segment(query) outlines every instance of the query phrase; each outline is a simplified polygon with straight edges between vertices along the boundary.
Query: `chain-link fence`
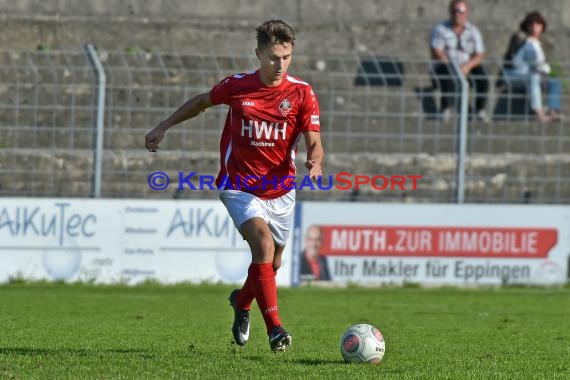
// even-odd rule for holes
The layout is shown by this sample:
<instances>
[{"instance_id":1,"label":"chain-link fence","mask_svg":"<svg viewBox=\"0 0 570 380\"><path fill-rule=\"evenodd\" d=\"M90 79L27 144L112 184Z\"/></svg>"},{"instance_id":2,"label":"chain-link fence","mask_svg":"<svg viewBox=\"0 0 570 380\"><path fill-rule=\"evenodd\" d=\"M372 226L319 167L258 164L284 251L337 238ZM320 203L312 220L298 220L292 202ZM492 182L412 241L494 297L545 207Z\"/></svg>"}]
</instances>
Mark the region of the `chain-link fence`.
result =
<instances>
[{"instance_id":1,"label":"chain-link fence","mask_svg":"<svg viewBox=\"0 0 570 380\"><path fill-rule=\"evenodd\" d=\"M289 72L312 84L320 102L322 136L327 155L325 167L327 175L345 171L355 174L421 175L417 189L376 191L368 185L357 191L299 191L298 199L425 202L457 202L459 172L464 172L464 201L469 202L567 203L570 199L570 133L567 119L541 124L529 111L527 94L499 82L500 62L486 62L487 76L490 85L486 108L488 120L468 117L465 131L466 153L463 167L458 167L458 152L461 147L459 113L441 114L439 104L441 93L431 74L432 63L427 60L396 57L344 55L325 56L296 55ZM224 76L255 69L258 65L254 56L167 53L130 49L126 51L98 51L97 56L106 73L103 131L101 193L102 197L217 198L216 191L177 190L177 182L164 191L153 191L146 181L154 171L166 172L175 183L179 172L215 175L219 167L219 139L228 107L213 107L201 115L170 130L157 155L144 151L144 134L193 95L208 90ZM0 194L4 196L54 196L87 197L95 194L98 93L97 73L86 51L0 51ZM567 86L569 63L561 63L556 71L563 85ZM304 147L302 142L298 156L299 174L303 174ZM562 98L562 109L570 109L566 88Z\"/></svg>"}]
</instances>

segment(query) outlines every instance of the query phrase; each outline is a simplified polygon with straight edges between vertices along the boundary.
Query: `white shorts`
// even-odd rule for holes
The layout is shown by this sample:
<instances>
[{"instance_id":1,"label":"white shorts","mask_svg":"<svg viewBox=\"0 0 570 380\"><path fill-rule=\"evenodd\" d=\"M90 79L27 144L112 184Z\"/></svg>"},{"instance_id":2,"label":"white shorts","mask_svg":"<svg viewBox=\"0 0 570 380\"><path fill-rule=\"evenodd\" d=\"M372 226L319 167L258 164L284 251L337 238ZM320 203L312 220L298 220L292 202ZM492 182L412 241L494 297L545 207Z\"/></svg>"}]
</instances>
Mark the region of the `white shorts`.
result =
<instances>
[{"instance_id":1,"label":"white shorts","mask_svg":"<svg viewBox=\"0 0 570 380\"><path fill-rule=\"evenodd\" d=\"M241 225L248 220L256 217L260 217L267 223L276 244L281 246L285 246L290 234L293 212L295 204L295 189L278 198L269 200L263 200L249 193L237 190L222 190L219 196L221 200L226 207L237 229L241 232Z\"/></svg>"}]
</instances>

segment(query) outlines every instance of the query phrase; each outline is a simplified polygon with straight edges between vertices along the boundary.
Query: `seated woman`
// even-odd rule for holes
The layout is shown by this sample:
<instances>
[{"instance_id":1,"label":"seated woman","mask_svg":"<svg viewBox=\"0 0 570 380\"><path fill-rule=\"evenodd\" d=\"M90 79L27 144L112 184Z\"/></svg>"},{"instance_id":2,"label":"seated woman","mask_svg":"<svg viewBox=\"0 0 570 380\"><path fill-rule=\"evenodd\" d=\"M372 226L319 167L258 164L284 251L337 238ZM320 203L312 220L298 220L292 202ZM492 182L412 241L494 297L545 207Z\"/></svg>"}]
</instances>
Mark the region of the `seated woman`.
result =
<instances>
[{"instance_id":1,"label":"seated woman","mask_svg":"<svg viewBox=\"0 0 570 380\"><path fill-rule=\"evenodd\" d=\"M530 12L525 18L520 25L520 29L527 35L526 40L514 55L511 68L505 69L505 75L513 84L520 83L523 85L528 86L531 106L539 121L544 122L548 122L561 117L560 109L561 103L561 82L557 79L547 77L551 70L550 67L546 61L544 52L541 45L540 38L546 29L546 21L542 15L538 12ZM542 89L543 85L547 91L547 101L548 109L544 108L542 102Z\"/></svg>"}]
</instances>

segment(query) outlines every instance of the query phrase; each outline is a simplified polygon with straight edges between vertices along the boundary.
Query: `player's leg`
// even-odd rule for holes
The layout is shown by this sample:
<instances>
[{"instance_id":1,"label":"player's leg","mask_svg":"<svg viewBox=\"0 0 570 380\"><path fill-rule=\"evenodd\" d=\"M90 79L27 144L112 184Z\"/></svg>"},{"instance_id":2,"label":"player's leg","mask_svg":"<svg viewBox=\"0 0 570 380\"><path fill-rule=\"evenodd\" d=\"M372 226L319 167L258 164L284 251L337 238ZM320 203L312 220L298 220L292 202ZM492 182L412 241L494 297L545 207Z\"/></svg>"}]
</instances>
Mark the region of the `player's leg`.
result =
<instances>
[{"instance_id":1,"label":"player's leg","mask_svg":"<svg viewBox=\"0 0 570 380\"><path fill-rule=\"evenodd\" d=\"M276 279L277 271L281 265L281 260L285 245L288 240L290 233L295 202L295 192L294 190L279 198L265 202L266 211L270 219L268 226L271 231L273 237L274 245L273 266L274 276ZM284 350L291 345L292 338L282 325L273 328L269 336L269 341L271 349L275 352Z\"/></svg>"},{"instance_id":2,"label":"player's leg","mask_svg":"<svg viewBox=\"0 0 570 380\"><path fill-rule=\"evenodd\" d=\"M254 294L252 282L248 274L248 276L242 287L236 295L236 305L242 310L247 310L249 311L251 307L251 303L253 302L254 298ZM251 264L250 267L251 269ZM249 269L248 272L249 274Z\"/></svg>"},{"instance_id":3,"label":"player's leg","mask_svg":"<svg viewBox=\"0 0 570 380\"><path fill-rule=\"evenodd\" d=\"M283 246L276 245L274 241L274 235L263 219L255 218L244 223L241 229L243 235L250 245L253 260L249 274L252 279L256 299L265 322L271 348L273 352L283 351L290 345L292 340L291 336L283 327L279 317L277 297L277 290L275 277L277 272L274 269L276 264L280 265L281 255L283 251ZM277 262L275 259L276 246L278 251Z\"/></svg>"},{"instance_id":4,"label":"player's leg","mask_svg":"<svg viewBox=\"0 0 570 380\"><path fill-rule=\"evenodd\" d=\"M250 246L252 254L252 264L250 268L249 274L252 278L254 294L265 321L268 333L274 328L281 325L278 314L276 285L273 267L273 263L275 251L275 245L273 240L273 236L266 222L262 219L257 217L247 221L241 225L241 230L242 234Z\"/></svg>"},{"instance_id":5,"label":"player's leg","mask_svg":"<svg viewBox=\"0 0 570 380\"><path fill-rule=\"evenodd\" d=\"M249 336L250 322L249 318L251 303L253 299L253 295L247 306L240 304L238 300L243 299L251 297L248 294L251 287L251 282L248 277L244 285L241 289L235 289L230 293L229 300L234 312L234 320L232 326L232 332L235 341L238 345L243 346L248 342ZM250 294L253 294L252 290Z\"/></svg>"},{"instance_id":6,"label":"player's leg","mask_svg":"<svg viewBox=\"0 0 570 380\"><path fill-rule=\"evenodd\" d=\"M279 319L277 305L277 297L274 264L276 270L280 264L282 251L289 235L295 200L295 192L293 191L275 200L263 201L250 194L232 190L221 192L220 198L226 207L236 226L250 246L252 253L252 262L248 272L248 276L243 288L232 292L230 300L234 309L234 323L232 330L236 343L244 345L249 337L242 334L246 327L249 334L249 309L254 295L263 315L269 335L270 344L272 351L282 351L291 344L291 337L283 328ZM247 312L247 323L239 317Z\"/></svg>"},{"instance_id":7,"label":"player's leg","mask_svg":"<svg viewBox=\"0 0 570 380\"><path fill-rule=\"evenodd\" d=\"M283 351L292 344L292 338L290 334L285 330L283 326L278 326L273 329L269 335L269 341L271 349L275 352ZM285 247L281 245L275 244L275 251L273 263L273 268L275 279L277 275L277 271L281 265L281 257Z\"/></svg>"},{"instance_id":8,"label":"player's leg","mask_svg":"<svg viewBox=\"0 0 570 380\"><path fill-rule=\"evenodd\" d=\"M281 264L281 259L285 246L275 244L275 251L273 261L273 269L275 273L275 275L277 274L277 270L280 268Z\"/></svg>"},{"instance_id":9,"label":"player's leg","mask_svg":"<svg viewBox=\"0 0 570 380\"><path fill-rule=\"evenodd\" d=\"M248 275L242 288L233 290L229 297L230 304L234 311L234 319L232 327L232 332L236 343L242 346L246 344L249 338L249 316L251 305L255 296L253 282L252 263L248 271ZM238 191L227 190L220 193L220 198L227 209L236 227L241 231L241 225L247 220L258 216L263 220L268 220L268 216L264 212L260 200L256 197L250 194Z\"/></svg>"}]
</instances>

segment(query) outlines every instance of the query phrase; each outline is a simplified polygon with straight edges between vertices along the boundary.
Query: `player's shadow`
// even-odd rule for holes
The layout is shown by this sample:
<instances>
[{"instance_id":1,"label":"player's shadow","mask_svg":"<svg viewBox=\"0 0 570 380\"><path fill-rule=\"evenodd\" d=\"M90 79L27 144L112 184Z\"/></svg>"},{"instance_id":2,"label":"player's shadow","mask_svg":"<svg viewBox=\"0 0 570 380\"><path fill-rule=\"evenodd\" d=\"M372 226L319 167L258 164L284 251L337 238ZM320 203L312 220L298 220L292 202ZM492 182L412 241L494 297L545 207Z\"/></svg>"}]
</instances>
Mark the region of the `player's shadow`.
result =
<instances>
[{"instance_id":1,"label":"player's shadow","mask_svg":"<svg viewBox=\"0 0 570 380\"><path fill-rule=\"evenodd\" d=\"M342 360L322 359L298 358L300 359L292 359L287 361L289 362L299 364L309 365L316 366L324 365L339 364L344 362Z\"/></svg>"},{"instance_id":2,"label":"player's shadow","mask_svg":"<svg viewBox=\"0 0 570 380\"><path fill-rule=\"evenodd\" d=\"M300 364L316 366L325 365L338 364L344 362L342 360L318 359L302 358L297 359L287 359L283 361L294 364ZM255 361L261 361L267 358L266 356L258 355L249 355L244 357L245 359ZM280 354L277 354L276 357L280 356Z\"/></svg>"}]
</instances>

